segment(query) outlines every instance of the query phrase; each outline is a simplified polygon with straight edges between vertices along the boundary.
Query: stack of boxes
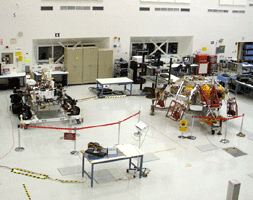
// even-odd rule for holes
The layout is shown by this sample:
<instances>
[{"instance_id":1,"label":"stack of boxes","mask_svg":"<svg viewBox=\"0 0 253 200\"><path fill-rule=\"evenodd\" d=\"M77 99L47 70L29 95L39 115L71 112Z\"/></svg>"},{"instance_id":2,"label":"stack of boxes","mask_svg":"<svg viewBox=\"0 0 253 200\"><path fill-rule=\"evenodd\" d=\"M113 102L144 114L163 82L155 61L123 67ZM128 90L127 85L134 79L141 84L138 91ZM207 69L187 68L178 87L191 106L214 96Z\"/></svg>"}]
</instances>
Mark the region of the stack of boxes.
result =
<instances>
[{"instance_id":1,"label":"stack of boxes","mask_svg":"<svg viewBox=\"0 0 253 200\"><path fill-rule=\"evenodd\" d=\"M196 62L198 65L198 69L197 74L200 75L204 75L209 73L208 67L209 67L208 59L208 55L206 54L197 54L195 57Z\"/></svg>"},{"instance_id":2,"label":"stack of boxes","mask_svg":"<svg viewBox=\"0 0 253 200\"><path fill-rule=\"evenodd\" d=\"M218 70L217 55L210 55L208 56L209 68L209 73L210 75L215 74Z\"/></svg>"},{"instance_id":3,"label":"stack of boxes","mask_svg":"<svg viewBox=\"0 0 253 200\"><path fill-rule=\"evenodd\" d=\"M198 70L197 74L200 75L210 75L217 71L217 65L218 67L217 60L217 55L198 54L195 56L196 62L198 65Z\"/></svg>"}]
</instances>

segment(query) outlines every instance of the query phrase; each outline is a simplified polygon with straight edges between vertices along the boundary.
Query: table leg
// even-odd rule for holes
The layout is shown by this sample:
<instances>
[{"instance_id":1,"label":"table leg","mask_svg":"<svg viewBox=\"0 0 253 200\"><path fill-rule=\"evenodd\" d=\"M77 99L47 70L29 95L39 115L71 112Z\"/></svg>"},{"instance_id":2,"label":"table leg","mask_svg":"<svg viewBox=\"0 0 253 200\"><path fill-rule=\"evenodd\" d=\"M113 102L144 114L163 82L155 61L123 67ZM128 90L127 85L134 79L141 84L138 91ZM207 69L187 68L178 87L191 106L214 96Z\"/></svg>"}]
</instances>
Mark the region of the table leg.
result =
<instances>
[{"instance_id":1,"label":"table leg","mask_svg":"<svg viewBox=\"0 0 253 200\"><path fill-rule=\"evenodd\" d=\"M140 164L139 171L140 169L139 173L139 177L140 179L142 175L142 171L143 159L143 155L141 155L140 158Z\"/></svg>"},{"instance_id":2,"label":"table leg","mask_svg":"<svg viewBox=\"0 0 253 200\"><path fill-rule=\"evenodd\" d=\"M238 83L236 83L235 94L236 95L237 95L238 85Z\"/></svg>"},{"instance_id":3,"label":"table leg","mask_svg":"<svg viewBox=\"0 0 253 200\"><path fill-rule=\"evenodd\" d=\"M84 177L84 155L83 153L82 160L82 177Z\"/></svg>"},{"instance_id":4,"label":"table leg","mask_svg":"<svg viewBox=\"0 0 253 200\"><path fill-rule=\"evenodd\" d=\"M94 168L94 164L91 164L91 187L93 187L93 178Z\"/></svg>"},{"instance_id":5,"label":"table leg","mask_svg":"<svg viewBox=\"0 0 253 200\"><path fill-rule=\"evenodd\" d=\"M132 160L133 159L129 158L129 171L131 168L131 164Z\"/></svg>"},{"instance_id":6,"label":"table leg","mask_svg":"<svg viewBox=\"0 0 253 200\"><path fill-rule=\"evenodd\" d=\"M103 97L103 84L101 84L102 89L101 90L101 97Z\"/></svg>"},{"instance_id":7,"label":"table leg","mask_svg":"<svg viewBox=\"0 0 253 200\"><path fill-rule=\"evenodd\" d=\"M140 90L142 90L143 83L143 79L141 77L140 79Z\"/></svg>"},{"instance_id":8,"label":"table leg","mask_svg":"<svg viewBox=\"0 0 253 200\"><path fill-rule=\"evenodd\" d=\"M132 95L132 84L131 82L130 89L130 95Z\"/></svg>"}]
</instances>

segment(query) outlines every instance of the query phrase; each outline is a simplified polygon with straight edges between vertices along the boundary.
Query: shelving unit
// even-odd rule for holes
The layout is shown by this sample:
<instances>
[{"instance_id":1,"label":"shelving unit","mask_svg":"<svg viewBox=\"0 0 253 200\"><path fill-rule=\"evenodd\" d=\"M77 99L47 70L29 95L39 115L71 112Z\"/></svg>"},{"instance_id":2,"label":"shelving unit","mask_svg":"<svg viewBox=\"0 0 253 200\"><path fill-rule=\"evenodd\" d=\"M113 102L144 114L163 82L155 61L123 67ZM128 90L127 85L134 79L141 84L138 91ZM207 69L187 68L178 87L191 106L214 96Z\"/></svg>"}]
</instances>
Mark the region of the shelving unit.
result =
<instances>
[{"instance_id":1,"label":"shelving unit","mask_svg":"<svg viewBox=\"0 0 253 200\"><path fill-rule=\"evenodd\" d=\"M243 59L244 61L249 63L253 63L253 43L245 43L243 49Z\"/></svg>"},{"instance_id":2,"label":"shelving unit","mask_svg":"<svg viewBox=\"0 0 253 200\"><path fill-rule=\"evenodd\" d=\"M121 61L120 59L116 59L114 62L114 77L127 77L128 75L128 62L124 60Z\"/></svg>"}]
</instances>

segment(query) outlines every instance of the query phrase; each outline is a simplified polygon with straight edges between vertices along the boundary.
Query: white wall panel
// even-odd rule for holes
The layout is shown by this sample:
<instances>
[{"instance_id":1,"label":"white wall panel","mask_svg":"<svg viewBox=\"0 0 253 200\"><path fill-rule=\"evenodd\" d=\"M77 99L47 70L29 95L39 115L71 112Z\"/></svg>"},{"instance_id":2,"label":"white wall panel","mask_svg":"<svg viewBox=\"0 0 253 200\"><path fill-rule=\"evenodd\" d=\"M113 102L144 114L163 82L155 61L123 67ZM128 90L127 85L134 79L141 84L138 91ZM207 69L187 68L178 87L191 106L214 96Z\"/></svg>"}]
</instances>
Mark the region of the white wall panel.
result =
<instances>
[{"instance_id":1,"label":"white wall panel","mask_svg":"<svg viewBox=\"0 0 253 200\"><path fill-rule=\"evenodd\" d=\"M1 40L3 44L0 47L0 53L11 52L15 52L15 48L20 47L24 55L24 59L28 59L36 61L36 48L34 48L34 40L43 40L77 38L109 38L106 42L108 48L114 49L114 59L119 58L129 59L130 53L130 41L131 37L176 37L175 40L179 41L179 51L178 55L183 55L193 53L202 49L202 47L207 47L207 53L211 53L215 52L216 44L219 45L219 39L224 38L222 45L226 45L226 52L222 55L225 57L237 57L237 46L234 42L253 41L253 26L249 26L252 22L253 16L252 7L228 6L219 5L219 0L191 0L190 4L151 2L146 4L140 0L114 0L92 1L67 1L57 0L51 1L39 0L31 1L27 0L19 1L2 1L1 0L0 13ZM91 10L60 10L60 6L90 6ZM154 7L165 8L178 8L179 12L156 12ZM53 11L40 11L40 6L53 6ZM150 12L140 12L138 8L144 6L150 7ZM120 46L114 48L115 36L120 37ZM92 10L93 6L104 6L104 11L96 11ZM207 12L209 9L228 10L228 13L220 12ZM177 38L191 36L193 40L186 42ZM231 10L245 10L245 14L234 14ZM181 12L181 8L186 8L190 8L190 12ZM18 44L11 44L11 38L16 38ZM18 36L19 31L23 31L23 37ZM60 33L60 37L55 39L55 33ZM225 0L220 0L220 3L226 3ZM105 45L101 43L101 48ZM12 14L15 13L15 18Z\"/></svg>"},{"instance_id":2,"label":"white wall panel","mask_svg":"<svg viewBox=\"0 0 253 200\"><path fill-rule=\"evenodd\" d=\"M220 5L233 5L233 0L220 0Z\"/></svg>"},{"instance_id":3,"label":"white wall panel","mask_svg":"<svg viewBox=\"0 0 253 200\"><path fill-rule=\"evenodd\" d=\"M141 0L141 2L158 2L158 0Z\"/></svg>"},{"instance_id":4,"label":"white wall panel","mask_svg":"<svg viewBox=\"0 0 253 200\"><path fill-rule=\"evenodd\" d=\"M174 3L174 0L159 0L159 2L163 2Z\"/></svg>"},{"instance_id":5,"label":"white wall panel","mask_svg":"<svg viewBox=\"0 0 253 200\"><path fill-rule=\"evenodd\" d=\"M247 0L234 0L234 5L239 5L246 6L247 2Z\"/></svg>"},{"instance_id":6,"label":"white wall panel","mask_svg":"<svg viewBox=\"0 0 253 200\"><path fill-rule=\"evenodd\" d=\"M190 0L175 0L176 3L190 3Z\"/></svg>"}]
</instances>

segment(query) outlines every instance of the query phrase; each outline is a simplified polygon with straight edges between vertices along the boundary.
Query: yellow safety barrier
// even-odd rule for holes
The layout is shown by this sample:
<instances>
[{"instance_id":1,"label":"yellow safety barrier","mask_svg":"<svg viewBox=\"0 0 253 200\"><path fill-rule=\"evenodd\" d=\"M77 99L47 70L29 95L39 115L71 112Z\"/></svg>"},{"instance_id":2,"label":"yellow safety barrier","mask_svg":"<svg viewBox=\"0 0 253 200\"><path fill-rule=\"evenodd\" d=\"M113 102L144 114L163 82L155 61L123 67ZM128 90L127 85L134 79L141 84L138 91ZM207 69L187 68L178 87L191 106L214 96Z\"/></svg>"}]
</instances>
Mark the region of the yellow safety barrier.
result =
<instances>
[{"instance_id":1,"label":"yellow safety barrier","mask_svg":"<svg viewBox=\"0 0 253 200\"><path fill-rule=\"evenodd\" d=\"M23 186L27 195L30 200L31 200L30 194L29 194L25 184L23 184Z\"/></svg>"},{"instance_id":2,"label":"yellow safety barrier","mask_svg":"<svg viewBox=\"0 0 253 200\"><path fill-rule=\"evenodd\" d=\"M57 181L63 183L82 183L84 182L72 180L68 180L54 179L45 174L38 173L22 169L16 168L14 168L10 171L13 173L22 175L38 179L42 179L43 180L48 179ZM20 173L22 172L26 172L27 173ZM35 176L38 175L40 176ZM20 170L21 172L19 172Z\"/></svg>"},{"instance_id":3,"label":"yellow safety barrier","mask_svg":"<svg viewBox=\"0 0 253 200\"><path fill-rule=\"evenodd\" d=\"M106 99L113 98L123 98L127 96L125 95L116 95L114 96L105 96Z\"/></svg>"}]
</instances>

